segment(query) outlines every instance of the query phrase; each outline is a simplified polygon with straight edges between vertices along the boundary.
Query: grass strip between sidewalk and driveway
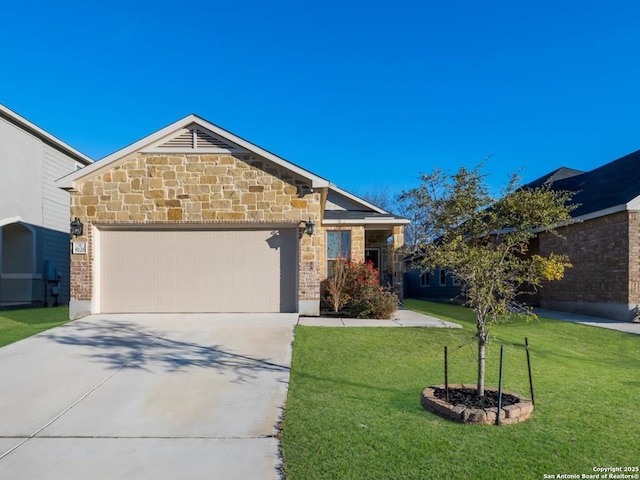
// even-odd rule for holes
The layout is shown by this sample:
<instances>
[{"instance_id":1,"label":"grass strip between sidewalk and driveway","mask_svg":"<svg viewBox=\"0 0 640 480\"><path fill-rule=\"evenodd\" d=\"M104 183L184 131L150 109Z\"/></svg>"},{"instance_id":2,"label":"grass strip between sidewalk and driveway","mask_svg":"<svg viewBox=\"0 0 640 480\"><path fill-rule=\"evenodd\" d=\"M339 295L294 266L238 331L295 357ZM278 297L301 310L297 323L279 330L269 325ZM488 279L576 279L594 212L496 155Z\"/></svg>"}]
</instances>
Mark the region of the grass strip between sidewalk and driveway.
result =
<instances>
[{"instance_id":1,"label":"grass strip between sidewalk and driveway","mask_svg":"<svg viewBox=\"0 0 640 480\"><path fill-rule=\"evenodd\" d=\"M529 322L515 318L493 328L487 354L487 386L498 386L500 344L505 347L504 388L529 396L529 389L524 338L528 337L531 349L536 408L528 422L507 426L472 426L453 423L425 411L420 404L421 391L426 386L443 383L443 346L449 346L449 383L476 383L476 353L474 313L464 308L416 300L406 300L406 307L461 324L464 329L408 328L348 328L296 327L289 392L283 420L282 447L287 480L336 479L541 479L546 475L573 474L595 474L594 467L640 467L640 336L542 318Z\"/></svg>"},{"instance_id":2,"label":"grass strip between sidewalk and driveway","mask_svg":"<svg viewBox=\"0 0 640 480\"><path fill-rule=\"evenodd\" d=\"M69 322L69 311L67 306L56 307L28 309L4 310L0 311L0 347L1 347L36 334L49 329Z\"/></svg>"}]
</instances>

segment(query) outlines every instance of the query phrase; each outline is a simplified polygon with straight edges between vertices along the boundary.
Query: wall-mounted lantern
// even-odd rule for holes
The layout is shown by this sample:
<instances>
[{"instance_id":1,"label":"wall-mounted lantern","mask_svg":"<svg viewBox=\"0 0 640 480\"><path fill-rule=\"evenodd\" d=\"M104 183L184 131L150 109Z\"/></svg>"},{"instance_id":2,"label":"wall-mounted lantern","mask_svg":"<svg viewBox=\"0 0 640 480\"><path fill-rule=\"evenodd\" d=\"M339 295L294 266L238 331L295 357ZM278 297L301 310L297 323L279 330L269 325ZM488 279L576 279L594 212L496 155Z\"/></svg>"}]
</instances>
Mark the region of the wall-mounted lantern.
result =
<instances>
[{"instance_id":1,"label":"wall-mounted lantern","mask_svg":"<svg viewBox=\"0 0 640 480\"><path fill-rule=\"evenodd\" d=\"M83 233L83 225L81 221L80 221L78 217L76 217L70 224L70 236L73 237L81 236Z\"/></svg>"},{"instance_id":2,"label":"wall-mounted lantern","mask_svg":"<svg viewBox=\"0 0 640 480\"><path fill-rule=\"evenodd\" d=\"M301 222L305 224L303 232L310 236L312 236L313 235L315 230L315 226L314 222L310 219L309 221L303 221Z\"/></svg>"}]
</instances>

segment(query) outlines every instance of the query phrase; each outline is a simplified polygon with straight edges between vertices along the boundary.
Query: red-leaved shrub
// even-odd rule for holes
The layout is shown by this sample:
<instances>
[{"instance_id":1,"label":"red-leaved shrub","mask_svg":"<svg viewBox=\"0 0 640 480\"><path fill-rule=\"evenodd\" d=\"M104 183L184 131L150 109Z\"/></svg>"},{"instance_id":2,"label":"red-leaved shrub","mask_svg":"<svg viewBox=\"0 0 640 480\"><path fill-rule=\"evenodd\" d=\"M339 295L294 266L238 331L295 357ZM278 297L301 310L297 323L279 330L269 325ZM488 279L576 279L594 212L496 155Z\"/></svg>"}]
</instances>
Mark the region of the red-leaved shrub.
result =
<instances>
[{"instance_id":1,"label":"red-leaved shrub","mask_svg":"<svg viewBox=\"0 0 640 480\"><path fill-rule=\"evenodd\" d=\"M352 262L345 259L340 259L334 262L333 271L326 284L324 299L336 312L346 305L349 309L343 313L356 318L389 319L396 310L398 305L398 297L389 289L381 286L379 280L379 273L374 267L372 262Z\"/></svg>"}]
</instances>

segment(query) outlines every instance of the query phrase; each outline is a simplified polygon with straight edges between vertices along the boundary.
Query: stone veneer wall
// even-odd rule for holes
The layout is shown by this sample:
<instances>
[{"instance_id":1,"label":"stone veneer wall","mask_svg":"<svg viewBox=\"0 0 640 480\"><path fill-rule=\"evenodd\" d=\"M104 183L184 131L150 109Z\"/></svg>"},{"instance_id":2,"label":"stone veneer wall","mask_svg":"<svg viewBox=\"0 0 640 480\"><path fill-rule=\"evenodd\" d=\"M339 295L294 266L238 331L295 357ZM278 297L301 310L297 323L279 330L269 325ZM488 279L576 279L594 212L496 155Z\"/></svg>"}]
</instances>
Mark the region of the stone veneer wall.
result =
<instances>
[{"instance_id":1,"label":"stone veneer wall","mask_svg":"<svg viewBox=\"0 0 640 480\"><path fill-rule=\"evenodd\" d=\"M403 262L404 255L402 249L404 245L404 226L393 226L392 251L390 256L393 260L392 272L395 292L402 301L404 290L404 260Z\"/></svg>"},{"instance_id":2,"label":"stone veneer wall","mask_svg":"<svg viewBox=\"0 0 640 480\"><path fill-rule=\"evenodd\" d=\"M560 281L545 283L540 290L540 302L542 307L559 309L594 315L600 315L629 320L628 314L630 278L631 257L637 249L638 232L636 231L635 247L630 248L630 233L628 211L610 215L574 224L558 230L564 239L545 233L541 233L539 246L541 255L547 255L551 252L568 254L573 267L565 271L565 278ZM635 287L637 292L638 284L638 275L636 267L632 277L636 279ZM635 217L635 229L639 228ZM637 254L633 260L637 263Z\"/></svg>"},{"instance_id":3,"label":"stone veneer wall","mask_svg":"<svg viewBox=\"0 0 640 480\"><path fill-rule=\"evenodd\" d=\"M92 262L95 254L91 236L92 225L109 224L143 224L147 223L190 224L252 223L256 224L289 223L294 227L302 220L311 220L320 225L320 193L309 193L300 197L298 187L303 184L303 180L283 171L262 158L254 155L209 154L205 155L179 154L164 155L152 154L133 154L110 169L77 184L77 191L71 193L71 218L79 217L85 226L84 235L75 241L88 241L87 255L71 255L71 299L77 301L89 301L93 298ZM324 243L322 228L318 228L314 236L303 235L300 241L299 276L299 300L320 301L319 262Z\"/></svg>"},{"instance_id":4,"label":"stone veneer wall","mask_svg":"<svg viewBox=\"0 0 640 480\"><path fill-rule=\"evenodd\" d=\"M355 262L363 262L365 257L365 228L362 226L352 226L351 229L351 259Z\"/></svg>"}]
</instances>

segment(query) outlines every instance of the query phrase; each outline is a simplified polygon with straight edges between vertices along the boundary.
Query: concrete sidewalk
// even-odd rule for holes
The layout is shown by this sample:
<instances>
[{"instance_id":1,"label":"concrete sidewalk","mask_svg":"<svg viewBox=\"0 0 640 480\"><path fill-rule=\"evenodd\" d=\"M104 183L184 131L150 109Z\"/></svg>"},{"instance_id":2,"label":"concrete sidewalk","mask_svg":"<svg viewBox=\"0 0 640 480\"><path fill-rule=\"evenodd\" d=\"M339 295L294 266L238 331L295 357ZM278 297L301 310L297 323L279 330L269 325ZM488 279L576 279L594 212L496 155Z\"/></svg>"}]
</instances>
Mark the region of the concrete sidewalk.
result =
<instances>
[{"instance_id":1,"label":"concrete sidewalk","mask_svg":"<svg viewBox=\"0 0 640 480\"><path fill-rule=\"evenodd\" d=\"M589 316L572 313L536 308L535 307L534 312L540 317L548 318L585 325L609 329L637 335L640 335L640 323L622 322L605 318Z\"/></svg>"},{"instance_id":2,"label":"concrete sidewalk","mask_svg":"<svg viewBox=\"0 0 640 480\"><path fill-rule=\"evenodd\" d=\"M297 324L305 326L344 327L420 327L443 328L461 328L460 325L406 309L399 309L391 320L364 319L357 319L342 317L300 317ZM537 308L533 310L538 316L553 319L614 330L632 334L640 335L640 323L622 322L604 318Z\"/></svg>"},{"instance_id":3,"label":"concrete sidewalk","mask_svg":"<svg viewBox=\"0 0 640 480\"><path fill-rule=\"evenodd\" d=\"M460 325L410 310L406 309L399 309L394 313L394 318L389 320L367 319L357 319L342 317L300 317L297 325L312 326L335 327L419 327L442 328L462 328Z\"/></svg>"}]
</instances>

